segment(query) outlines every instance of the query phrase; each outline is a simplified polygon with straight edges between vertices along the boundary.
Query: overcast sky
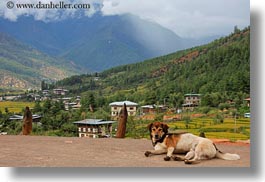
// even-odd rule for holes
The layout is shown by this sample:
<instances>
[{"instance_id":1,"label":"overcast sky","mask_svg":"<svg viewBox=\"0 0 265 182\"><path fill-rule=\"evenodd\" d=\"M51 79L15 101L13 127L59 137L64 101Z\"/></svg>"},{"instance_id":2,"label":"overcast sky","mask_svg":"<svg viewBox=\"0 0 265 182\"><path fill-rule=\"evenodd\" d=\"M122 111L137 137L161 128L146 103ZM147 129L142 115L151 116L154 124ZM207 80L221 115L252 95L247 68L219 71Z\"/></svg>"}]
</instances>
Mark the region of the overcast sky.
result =
<instances>
[{"instance_id":1,"label":"overcast sky","mask_svg":"<svg viewBox=\"0 0 265 182\"><path fill-rule=\"evenodd\" d=\"M226 35L232 32L235 25L237 25L240 29L250 25L250 5L249 0L74 0L76 1L69 0L65 0L65 2L86 3L90 3L91 7L85 14L90 18L96 11L101 11L104 16L115 15L120 15L130 13L139 16L140 18L155 22L173 31L178 35L182 37L186 37L195 38L212 35ZM18 9L14 8L9 10L6 6L6 3L10 0L1 0L0 5L0 16L13 21L16 21L19 16L26 15L32 15L38 20L50 21L76 16L76 10L58 11L60 10ZM61 0L12 0L15 2L26 3L39 2L46 3L51 1L56 2L63 1Z\"/></svg>"}]
</instances>

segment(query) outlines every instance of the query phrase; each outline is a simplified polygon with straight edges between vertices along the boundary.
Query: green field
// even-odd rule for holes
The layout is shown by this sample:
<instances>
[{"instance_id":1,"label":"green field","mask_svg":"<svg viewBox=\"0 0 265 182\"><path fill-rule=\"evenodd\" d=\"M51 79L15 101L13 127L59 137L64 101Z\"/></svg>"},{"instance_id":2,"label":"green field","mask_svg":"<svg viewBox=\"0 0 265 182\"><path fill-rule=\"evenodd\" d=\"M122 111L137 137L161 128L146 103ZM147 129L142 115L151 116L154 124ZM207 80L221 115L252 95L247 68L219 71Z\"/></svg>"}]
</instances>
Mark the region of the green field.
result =
<instances>
[{"instance_id":1,"label":"green field","mask_svg":"<svg viewBox=\"0 0 265 182\"><path fill-rule=\"evenodd\" d=\"M24 102L8 101L3 101L1 102L0 103L0 110L1 112L5 112L5 108L8 108L8 111L12 113L18 113L22 112L23 109L27 106L31 108L35 107L34 106L34 102Z\"/></svg>"},{"instance_id":2,"label":"green field","mask_svg":"<svg viewBox=\"0 0 265 182\"><path fill-rule=\"evenodd\" d=\"M235 120L232 118L225 118L223 123L217 123L214 118L209 117L205 116L200 118L192 118L190 122L188 123L182 120L180 121L164 121L164 123L168 124L169 128L169 133L174 133L187 132L192 133L198 136L202 131L207 138L216 139L229 139L230 141L245 140L250 139L250 118L240 118ZM130 138L150 138L149 132L146 125L155 121L141 120L130 120L130 118L127 122L126 136ZM117 127L115 123L113 128Z\"/></svg>"},{"instance_id":3,"label":"green field","mask_svg":"<svg viewBox=\"0 0 265 182\"><path fill-rule=\"evenodd\" d=\"M215 123L213 118L195 118L190 122L188 124L183 121L171 122L167 124L171 127L171 131L174 130L182 130L198 135L201 133L199 132L204 132L207 138L228 139L232 141L239 140L245 140L250 139L250 119L248 118L235 119L233 118L225 118L223 123Z\"/></svg>"}]
</instances>

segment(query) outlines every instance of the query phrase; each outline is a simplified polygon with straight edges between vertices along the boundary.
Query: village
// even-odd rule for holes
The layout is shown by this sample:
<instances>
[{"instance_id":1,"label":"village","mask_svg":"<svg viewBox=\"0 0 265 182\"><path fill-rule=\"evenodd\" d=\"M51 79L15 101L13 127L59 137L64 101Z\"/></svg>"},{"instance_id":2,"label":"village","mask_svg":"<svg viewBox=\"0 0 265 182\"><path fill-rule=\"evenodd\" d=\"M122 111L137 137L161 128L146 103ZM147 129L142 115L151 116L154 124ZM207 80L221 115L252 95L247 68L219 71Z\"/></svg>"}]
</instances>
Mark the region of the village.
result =
<instances>
[{"instance_id":1,"label":"village","mask_svg":"<svg viewBox=\"0 0 265 182\"><path fill-rule=\"evenodd\" d=\"M163 104L141 105L137 103L130 101L117 101L109 103L108 106L109 117L102 118L91 115L92 117L85 116L79 117L79 120L74 120L71 122L75 127L76 133L75 135L79 137L98 138L106 138L113 137L117 131L117 123L123 106L126 105L128 117L133 118L132 120L137 121L155 121L159 115L159 119L165 122L179 122L183 121L186 123L185 126L187 129L187 123L191 122L193 118L199 118L207 115L195 111L200 107L202 96L201 98L201 94L189 93L184 95L182 107L178 108L171 108L164 102ZM81 96L68 97L68 90L61 88L56 88L51 90L43 90L37 93L29 93L25 96L31 99L32 102L44 102L48 100L57 103L59 102L63 104L62 109L66 112L78 111L82 108L81 100ZM36 110L33 106L31 109L33 113L33 121L38 127L45 123L45 121L41 121L46 114L34 113ZM8 121L12 122L22 122L23 118L23 114L14 113L9 115ZM23 96L19 95L17 96L1 96L0 102L9 101L16 101L23 100ZM250 98L247 98L243 100L249 108L250 106ZM250 118L250 113L244 113L244 118ZM0 130L2 135L8 133L8 132ZM232 105L234 101L228 101L229 104Z\"/></svg>"}]
</instances>

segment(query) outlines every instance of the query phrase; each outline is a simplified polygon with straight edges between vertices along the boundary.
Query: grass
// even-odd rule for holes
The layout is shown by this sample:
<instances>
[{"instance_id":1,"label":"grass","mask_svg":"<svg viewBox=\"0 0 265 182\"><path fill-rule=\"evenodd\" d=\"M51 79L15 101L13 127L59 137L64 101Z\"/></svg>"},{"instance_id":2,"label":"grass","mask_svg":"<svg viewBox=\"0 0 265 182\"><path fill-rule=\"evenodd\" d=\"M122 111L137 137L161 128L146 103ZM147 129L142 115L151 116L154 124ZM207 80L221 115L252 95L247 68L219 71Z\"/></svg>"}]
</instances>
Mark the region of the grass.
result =
<instances>
[{"instance_id":1,"label":"grass","mask_svg":"<svg viewBox=\"0 0 265 182\"><path fill-rule=\"evenodd\" d=\"M228 139L232 141L241 140L245 140L250 139L250 119L248 118L241 118L236 120L236 126L235 124L235 120L232 118L225 118L223 123L216 123L214 122L214 118L202 117L204 118L193 118L191 122L188 123L184 121L181 121L165 122L169 125L171 133L173 131L184 131L192 133L196 135L200 135L200 132L204 132L207 138L226 139ZM145 126L139 125L141 126L139 127L147 127Z\"/></svg>"},{"instance_id":2,"label":"grass","mask_svg":"<svg viewBox=\"0 0 265 182\"><path fill-rule=\"evenodd\" d=\"M31 108L33 108L35 104L34 102L25 102L9 101L2 101L4 102L0 102L0 110L1 112L5 112L5 108L8 108L9 112L14 113L18 113L22 112L23 109L27 106Z\"/></svg>"}]
</instances>

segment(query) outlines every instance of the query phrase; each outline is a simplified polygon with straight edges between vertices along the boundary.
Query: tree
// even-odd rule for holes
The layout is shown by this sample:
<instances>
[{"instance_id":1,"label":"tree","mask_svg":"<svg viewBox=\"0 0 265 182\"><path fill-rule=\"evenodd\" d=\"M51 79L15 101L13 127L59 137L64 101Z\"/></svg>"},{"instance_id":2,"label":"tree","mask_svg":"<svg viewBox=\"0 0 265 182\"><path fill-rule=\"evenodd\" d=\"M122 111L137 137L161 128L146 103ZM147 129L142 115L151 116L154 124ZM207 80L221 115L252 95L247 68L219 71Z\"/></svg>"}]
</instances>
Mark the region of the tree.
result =
<instances>
[{"instance_id":1,"label":"tree","mask_svg":"<svg viewBox=\"0 0 265 182\"><path fill-rule=\"evenodd\" d=\"M49 85L43 80L41 82L41 90L45 90L49 89Z\"/></svg>"},{"instance_id":2,"label":"tree","mask_svg":"<svg viewBox=\"0 0 265 182\"><path fill-rule=\"evenodd\" d=\"M96 104L95 98L93 94L94 93L89 93L89 94L82 97L81 102L82 107L81 105L81 111L86 111L91 110L89 111L94 112Z\"/></svg>"},{"instance_id":3,"label":"tree","mask_svg":"<svg viewBox=\"0 0 265 182\"><path fill-rule=\"evenodd\" d=\"M240 29L236 26L238 25L234 26L234 32L235 34L240 33Z\"/></svg>"},{"instance_id":4,"label":"tree","mask_svg":"<svg viewBox=\"0 0 265 182\"><path fill-rule=\"evenodd\" d=\"M58 101L56 101L52 103L51 111L53 114L57 114L59 112L63 110L65 110L65 108L64 104L62 100Z\"/></svg>"},{"instance_id":5,"label":"tree","mask_svg":"<svg viewBox=\"0 0 265 182\"><path fill-rule=\"evenodd\" d=\"M47 101L46 99L43 105L43 112L44 114L49 113L52 106L51 100L49 98Z\"/></svg>"},{"instance_id":6,"label":"tree","mask_svg":"<svg viewBox=\"0 0 265 182\"><path fill-rule=\"evenodd\" d=\"M8 107L5 107L5 113L8 114L9 112L9 111Z\"/></svg>"},{"instance_id":7,"label":"tree","mask_svg":"<svg viewBox=\"0 0 265 182\"><path fill-rule=\"evenodd\" d=\"M91 93L90 92L88 99L89 106L90 110L90 112L94 112L95 110L95 105L96 107L95 102L95 98L93 94Z\"/></svg>"},{"instance_id":8,"label":"tree","mask_svg":"<svg viewBox=\"0 0 265 182\"><path fill-rule=\"evenodd\" d=\"M36 103L35 101L34 110L35 113L40 113L42 110L42 108L39 101L37 101Z\"/></svg>"}]
</instances>

